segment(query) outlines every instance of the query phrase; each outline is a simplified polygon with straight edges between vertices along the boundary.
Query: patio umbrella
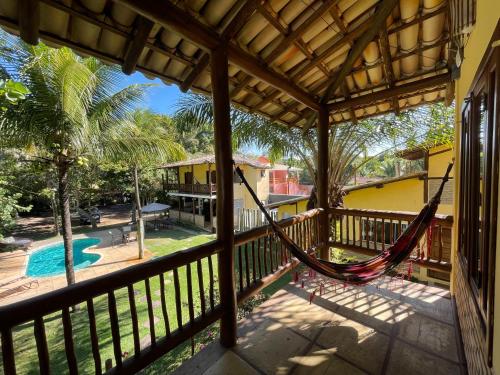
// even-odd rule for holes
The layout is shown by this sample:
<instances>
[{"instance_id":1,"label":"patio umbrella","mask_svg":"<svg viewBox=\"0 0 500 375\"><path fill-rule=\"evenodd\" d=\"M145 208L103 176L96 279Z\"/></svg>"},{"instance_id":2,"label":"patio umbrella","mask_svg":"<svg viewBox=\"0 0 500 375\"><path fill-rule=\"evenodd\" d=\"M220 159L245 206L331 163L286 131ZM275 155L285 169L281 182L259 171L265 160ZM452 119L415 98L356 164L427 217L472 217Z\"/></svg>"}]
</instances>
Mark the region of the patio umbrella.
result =
<instances>
[{"instance_id":1,"label":"patio umbrella","mask_svg":"<svg viewBox=\"0 0 500 375\"><path fill-rule=\"evenodd\" d=\"M148 214L152 213L154 214L155 230L156 228L156 213L158 212L162 212L168 210L171 206L164 204L154 202L149 204L145 206L141 209L142 213Z\"/></svg>"}]
</instances>

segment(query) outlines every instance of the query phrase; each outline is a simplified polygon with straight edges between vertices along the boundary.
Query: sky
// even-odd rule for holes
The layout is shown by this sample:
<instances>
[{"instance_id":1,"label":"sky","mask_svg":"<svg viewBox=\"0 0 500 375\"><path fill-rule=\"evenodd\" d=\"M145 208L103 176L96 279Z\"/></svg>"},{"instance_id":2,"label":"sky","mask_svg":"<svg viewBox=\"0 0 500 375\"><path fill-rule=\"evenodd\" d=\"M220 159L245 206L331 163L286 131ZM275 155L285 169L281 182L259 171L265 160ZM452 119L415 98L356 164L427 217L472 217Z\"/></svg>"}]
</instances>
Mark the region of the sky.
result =
<instances>
[{"instance_id":1,"label":"sky","mask_svg":"<svg viewBox=\"0 0 500 375\"><path fill-rule=\"evenodd\" d=\"M119 85L120 89L133 84L152 84L154 87L149 88L145 98L140 107L145 107L150 109L155 112L164 114L171 115L175 112L175 106L181 95L184 95L175 84L168 85L158 79L153 79L153 80L146 78L142 73L136 72L129 76L123 74L123 78Z\"/></svg>"}]
</instances>

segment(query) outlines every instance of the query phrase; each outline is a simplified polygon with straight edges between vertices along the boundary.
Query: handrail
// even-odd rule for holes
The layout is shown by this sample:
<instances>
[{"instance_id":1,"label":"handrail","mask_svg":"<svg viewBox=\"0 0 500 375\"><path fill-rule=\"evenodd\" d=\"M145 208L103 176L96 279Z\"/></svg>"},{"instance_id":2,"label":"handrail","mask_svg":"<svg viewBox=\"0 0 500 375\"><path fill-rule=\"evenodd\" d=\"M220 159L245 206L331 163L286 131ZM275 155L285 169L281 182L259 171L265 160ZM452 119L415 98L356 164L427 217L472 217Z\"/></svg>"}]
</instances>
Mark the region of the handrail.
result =
<instances>
[{"instance_id":1,"label":"handrail","mask_svg":"<svg viewBox=\"0 0 500 375\"><path fill-rule=\"evenodd\" d=\"M0 307L0 329L15 326L32 320L39 316L46 315L91 299L107 293L111 290L116 290L156 275L160 273L164 273L214 254L220 251L220 244L217 240L211 242L150 260L146 262L132 266L71 285L37 296L8 305Z\"/></svg>"},{"instance_id":2,"label":"handrail","mask_svg":"<svg viewBox=\"0 0 500 375\"><path fill-rule=\"evenodd\" d=\"M96 373L102 373L101 352L102 348L96 325L96 316L106 313L111 329L111 337L106 339L113 347L115 366L108 370L108 374L135 373L221 318L222 314L220 302L215 290L218 269L212 265L212 256L220 253L222 246L220 241L213 241L202 245L161 257L22 301L0 307L0 329L4 372L15 374L16 354L13 330L27 323L33 326L37 349L33 361L37 360L41 372L49 372L52 357L45 332L45 325L50 322L53 313L61 315L63 325L64 347L69 372L77 373L78 365L74 350L74 340L80 331L74 331L70 311L73 306L81 306L86 304L90 342ZM299 264L288 251L267 225L235 235L235 276L237 299L240 304ZM316 209L278 222L300 246L306 249L314 248L317 239L317 218L321 210ZM120 332L124 323L119 320L117 299L125 300L132 319L126 323L132 326L133 354L123 356L122 340ZM147 312L151 344L143 347L140 343L137 303L142 303ZM155 330L153 292L159 293L165 333ZM170 287L175 298L167 303L166 295L165 274L172 270L173 283ZM144 300L136 303L136 292L145 293ZM180 290L180 283L188 289ZM208 274L202 270L208 266Z\"/></svg>"},{"instance_id":3,"label":"handrail","mask_svg":"<svg viewBox=\"0 0 500 375\"><path fill-rule=\"evenodd\" d=\"M378 210L364 209L342 208L337 208L329 207L329 213L338 214L344 214L361 217L382 218L386 219L389 218L396 220L407 220L411 221L419 214L415 212L403 211ZM453 223L453 215L435 214L435 219L443 224L451 226Z\"/></svg>"}]
</instances>

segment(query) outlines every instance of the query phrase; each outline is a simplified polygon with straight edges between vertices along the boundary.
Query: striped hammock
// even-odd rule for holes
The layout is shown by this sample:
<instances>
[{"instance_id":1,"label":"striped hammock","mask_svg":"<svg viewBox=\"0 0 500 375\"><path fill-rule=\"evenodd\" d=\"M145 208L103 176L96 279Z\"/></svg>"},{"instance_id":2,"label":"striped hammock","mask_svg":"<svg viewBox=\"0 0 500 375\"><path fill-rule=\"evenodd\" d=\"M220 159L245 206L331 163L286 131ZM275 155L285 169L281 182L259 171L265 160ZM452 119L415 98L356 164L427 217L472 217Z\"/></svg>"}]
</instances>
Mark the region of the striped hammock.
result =
<instances>
[{"instance_id":1,"label":"striped hammock","mask_svg":"<svg viewBox=\"0 0 500 375\"><path fill-rule=\"evenodd\" d=\"M453 164L449 164L440 186L433 198L426 204L418 215L392 245L373 258L359 262L342 264L321 260L301 249L271 217L253 190L249 185L240 168L236 166L235 170L243 183L266 218L275 233L294 256L310 268L326 276L352 284L365 284L382 276L389 273L409 257L412 251L430 226L438 207L445 184L448 180Z\"/></svg>"}]
</instances>

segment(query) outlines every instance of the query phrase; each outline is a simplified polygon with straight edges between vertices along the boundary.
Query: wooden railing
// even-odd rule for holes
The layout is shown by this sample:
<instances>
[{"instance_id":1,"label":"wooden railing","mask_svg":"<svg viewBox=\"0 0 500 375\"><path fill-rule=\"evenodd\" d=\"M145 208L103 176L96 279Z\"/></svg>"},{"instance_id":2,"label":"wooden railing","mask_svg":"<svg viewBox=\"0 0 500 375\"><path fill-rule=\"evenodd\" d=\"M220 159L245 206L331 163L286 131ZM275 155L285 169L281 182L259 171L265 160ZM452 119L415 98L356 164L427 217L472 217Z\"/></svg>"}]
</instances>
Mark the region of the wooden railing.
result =
<instances>
[{"instance_id":1,"label":"wooden railing","mask_svg":"<svg viewBox=\"0 0 500 375\"><path fill-rule=\"evenodd\" d=\"M359 209L329 208L330 230L330 245L339 248L371 256L379 253L394 243L410 222L416 217L418 213L369 210ZM444 215L436 215L430 230L426 234L412 253L412 258L415 263L436 271L451 272L451 231L453 220L452 216Z\"/></svg>"},{"instance_id":2,"label":"wooden railing","mask_svg":"<svg viewBox=\"0 0 500 375\"><path fill-rule=\"evenodd\" d=\"M51 372L77 374L82 366L94 368L97 375L105 371L110 374L137 372L221 318L222 312L218 294L220 276L217 259L222 247L219 242L214 241L203 245L162 257L153 260L0 308L0 325L3 371L6 375L16 374L16 362L29 363L34 372L49 374L56 365L57 370ZM235 273L237 300L241 303L294 267L297 263L271 232L269 226L265 226L235 235ZM304 248L313 247L317 240L317 218L320 210L314 210L280 221L280 225ZM24 330L30 330L34 335L33 342L19 342L14 339ZM56 334L65 345L50 344L57 342ZM124 337L133 338L128 344L124 342ZM146 321L139 323L141 313ZM51 336L46 334L46 328L50 328ZM82 349L87 355L82 356Z\"/></svg>"},{"instance_id":3,"label":"wooden railing","mask_svg":"<svg viewBox=\"0 0 500 375\"><path fill-rule=\"evenodd\" d=\"M212 183L213 184L183 184L167 183L166 186L167 191L185 193L204 194L208 194L216 192L216 184Z\"/></svg>"}]
</instances>

